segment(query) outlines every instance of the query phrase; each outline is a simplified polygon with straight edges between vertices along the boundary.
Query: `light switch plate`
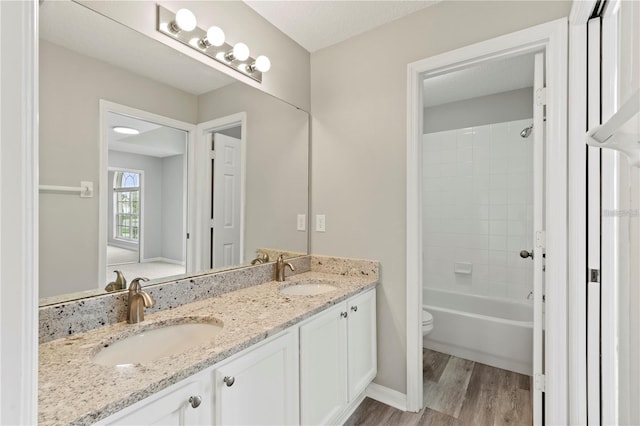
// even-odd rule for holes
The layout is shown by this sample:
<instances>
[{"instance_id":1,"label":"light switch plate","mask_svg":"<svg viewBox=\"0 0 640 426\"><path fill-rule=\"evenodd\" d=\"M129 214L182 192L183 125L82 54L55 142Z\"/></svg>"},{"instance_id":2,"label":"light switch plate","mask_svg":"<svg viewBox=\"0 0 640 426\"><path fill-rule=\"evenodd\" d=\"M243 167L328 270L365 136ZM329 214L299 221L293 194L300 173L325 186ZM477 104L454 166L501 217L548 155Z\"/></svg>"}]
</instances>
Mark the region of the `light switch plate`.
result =
<instances>
[{"instance_id":1,"label":"light switch plate","mask_svg":"<svg viewBox=\"0 0 640 426\"><path fill-rule=\"evenodd\" d=\"M325 223L325 215L323 214L319 214L317 215L316 216L316 231L319 232L325 232L326 228Z\"/></svg>"},{"instance_id":2,"label":"light switch plate","mask_svg":"<svg viewBox=\"0 0 640 426\"><path fill-rule=\"evenodd\" d=\"M304 214L298 214L297 217L297 230L300 231L305 231L306 229L306 215Z\"/></svg>"}]
</instances>

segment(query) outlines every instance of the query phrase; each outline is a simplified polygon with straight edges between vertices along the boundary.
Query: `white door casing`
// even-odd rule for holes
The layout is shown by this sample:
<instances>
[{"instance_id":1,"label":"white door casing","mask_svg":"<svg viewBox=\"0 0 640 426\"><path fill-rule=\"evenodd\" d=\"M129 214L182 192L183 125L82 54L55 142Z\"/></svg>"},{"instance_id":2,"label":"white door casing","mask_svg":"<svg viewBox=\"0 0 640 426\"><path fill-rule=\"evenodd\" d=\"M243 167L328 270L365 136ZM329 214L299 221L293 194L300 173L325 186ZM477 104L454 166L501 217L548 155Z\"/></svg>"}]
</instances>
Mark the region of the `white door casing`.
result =
<instances>
[{"instance_id":1,"label":"white door casing","mask_svg":"<svg viewBox=\"0 0 640 426\"><path fill-rule=\"evenodd\" d=\"M212 224L213 214L212 167L213 137L214 133L234 127L241 127L240 147L239 212L239 259L237 263L244 262L244 247L246 191L246 162L247 144L246 135L247 117L246 113L242 112L198 124L196 132L197 136L197 157L194 161L195 165L196 192L194 224L191 233L191 238L196 249L193 257L195 270L202 270L211 268L212 254Z\"/></svg>"},{"instance_id":2,"label":"white door casing","mask_svg":"<svg viewBox=\"0 0 640 426\"><path fill-rule=\"evenodd\" d=\"M545 133L544 128L545 124L544 119L545 92L544 83L544 53L536 53L534 59L534 80L533 131L532 135L534 144L533 151L533 239L534 243L533 254L534 269L533 275L533 368L534 386L532 390L533 402L533 425L543 425L543 412L544 372L543 368L544 360L543 312L544 278L543 274L545 246L544 215L544 139Z\"/></svg>"}]
</instances>

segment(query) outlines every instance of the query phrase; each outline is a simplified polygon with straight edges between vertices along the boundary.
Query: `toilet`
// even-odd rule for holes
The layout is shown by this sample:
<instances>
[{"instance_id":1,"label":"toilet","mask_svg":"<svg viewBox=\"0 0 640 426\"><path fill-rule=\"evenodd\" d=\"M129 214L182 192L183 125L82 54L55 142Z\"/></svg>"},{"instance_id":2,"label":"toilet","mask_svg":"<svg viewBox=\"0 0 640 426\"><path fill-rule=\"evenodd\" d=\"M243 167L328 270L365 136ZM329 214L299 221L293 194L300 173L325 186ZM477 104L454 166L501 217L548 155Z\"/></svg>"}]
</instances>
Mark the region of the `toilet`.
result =
<instances>
[{"instance_id":1,"label":"toilet","mask_svg":"<svg viewBox=\"0 0 640 426\"><path fill-rule=\"evenodd\" d=\"M427 311L427 310L423 308L422 313L422 332L423 336L425 336L429 334L433 329L433 318L432 314Z\"/></svg>"}]
</instances>

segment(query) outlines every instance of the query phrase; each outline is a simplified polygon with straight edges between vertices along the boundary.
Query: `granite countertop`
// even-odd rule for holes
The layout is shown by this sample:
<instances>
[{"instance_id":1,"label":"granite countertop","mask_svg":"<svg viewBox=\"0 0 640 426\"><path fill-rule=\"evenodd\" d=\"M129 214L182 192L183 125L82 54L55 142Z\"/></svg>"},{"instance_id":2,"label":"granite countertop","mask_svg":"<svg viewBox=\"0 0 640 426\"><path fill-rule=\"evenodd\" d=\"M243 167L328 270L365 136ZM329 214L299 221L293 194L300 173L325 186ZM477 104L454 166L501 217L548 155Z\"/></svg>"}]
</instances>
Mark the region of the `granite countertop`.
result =
<instances>
[{"instance_id":1,"label":"granite countertop","mask_svg":"<svg viewBox=\"0 0 640 426\"><path fill-rule=\"evenodd\" d=\"M45 343L39 344L39 425L89 424L107 417L169 386L225 359L327 308L376 285L378 276L340 275L322 272L306 272L291 277L284 283L272 281L144 316L146 321L134 325L121 322ZM223 330L210 342L176 355L158 359L152 363L130 367L107 367L92 363L91 358L100 348L143 330L165 324L184 322L185 317L194 322L221 321L224 325ZM319 280L336 286L337 290L313 296L284 296L277 290L283 285L310 279Z\"/></svg>"}]
</instances>

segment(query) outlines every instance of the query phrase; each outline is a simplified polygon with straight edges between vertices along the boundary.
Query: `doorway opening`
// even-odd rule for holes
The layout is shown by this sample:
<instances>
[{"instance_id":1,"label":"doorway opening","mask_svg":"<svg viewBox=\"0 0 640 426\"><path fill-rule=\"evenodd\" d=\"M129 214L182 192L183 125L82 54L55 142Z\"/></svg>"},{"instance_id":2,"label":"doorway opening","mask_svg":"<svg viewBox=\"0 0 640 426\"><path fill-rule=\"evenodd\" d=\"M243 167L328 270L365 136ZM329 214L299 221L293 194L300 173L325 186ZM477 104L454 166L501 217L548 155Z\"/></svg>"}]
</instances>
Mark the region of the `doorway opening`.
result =
<instances>
[{"instance_id":1,"label":"doorway opening","mask_svg":"<svg viewBox=\"0 0 640 426\"><path fill-rule=\"evenodd\" d=\"M439 383L423 380L423 353L436 357L433 351L533 377L530 389L533 424L565 417L566 381L559 379L545 389L545 376L566 370L566 240L566 223L561 213L566 211L566 64L559 59L566 50L566 20L559 20L409 64L409 117L407 160L407 354L407 409L418 412ZM470 382L472 372L465 369L461 381ZM554 268L543 265L552 255ZM546 136L554 142L545 148L543 143ZM543 297L548 301L543 318ZM555 288L544 290L544 281ZM429 332L423 340L423 329Z\"/></svg>"}]
</instances>

